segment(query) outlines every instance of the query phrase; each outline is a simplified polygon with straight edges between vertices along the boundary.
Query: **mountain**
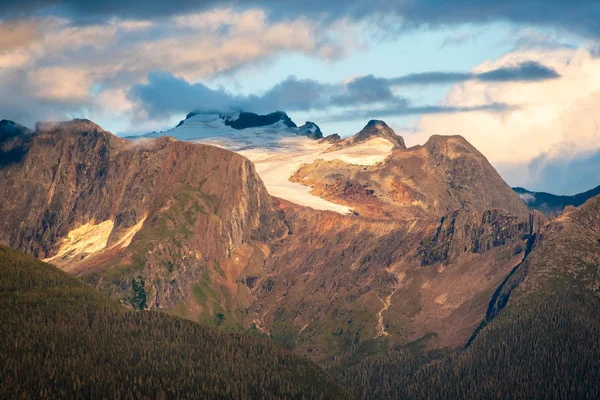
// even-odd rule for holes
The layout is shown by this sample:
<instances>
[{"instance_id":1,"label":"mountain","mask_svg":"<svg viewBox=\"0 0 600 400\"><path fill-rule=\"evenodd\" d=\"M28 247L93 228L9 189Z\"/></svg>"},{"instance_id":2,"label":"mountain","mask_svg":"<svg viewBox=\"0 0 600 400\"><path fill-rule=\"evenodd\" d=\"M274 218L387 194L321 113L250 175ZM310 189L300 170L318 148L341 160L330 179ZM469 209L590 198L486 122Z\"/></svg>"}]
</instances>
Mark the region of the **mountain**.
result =
<instances>
[{"instance_id":1,"label":"mountain","mask_svg":"<svg viewBox=\"0 0 600 400\"><path fill-rule=\"evenodd\" d=\"M279 139L300 136L305 136L311 139L319 139L323 137L321 130L315 123L307 121L304 125L298 127L285 112L279 111L264 115L241 111L233 111L226 113L191 112L174 128L160 133L154 132L143 135L141 137L159 137L165 135L171 136L179 140L196 141L213 144L232 150L238 150L249 147L264 146L274 146ZM140 136L126 137L132 139L139 138Z\"/></svg>"},{"instance_id":2,"label":"mountain","mask_svg":"<svg viewBox=\"0 0 600 400\"><path fill-rule=\"evenodd\" d=\"M431 346L463 345L480 322L489 297L522 256L527 239L541 223L539 216L530 217L530 213L479 152L460 137L433 137L425 145L407 149L398 144L404 141L380 122L370 123L340 150L327 151L333 145L294 135L296 146L284 151L269 147L243 150L241 154L268 156L254 165L243 157L216 147L180 142L167 137L129 141L115 137L89 121L78 121L38 126L35 132L13 136L23 156L20 162L2 168L0 176L7 184L0 204L2 227L1 241L56 264L134 309L158 309L232 330L258 330L322 363L348 356L377 337L385 337L391 343L407 343L435 331L438 335ZM296 201L306 196L308 203L352 207L353 215L306 208L284 200L272 200L256 172L268 183L281 184L283 194ZM238 130L243 138L249 128ZM301 166L315 157L324 158ZM187 119L191 127L196 116Z\"/></svg>"},{"instance_id":3,"label":"mountain","mask_svg":"<svg viewBox=\"0 0 600 400\"><path fill-rule=\"evenodd\" d=\"M267 242L285 233L285 227L252 164L242 156L216 147L182 142L167 137L129 141L115 136L86 119L54 124L38 124L34 132L3 132L0 159L7 153L20 155L0 170L0 242L56 264L130 306L139 309L170 309L176 306L195 315L215 316L220 313L227 315L249 301L246 286L239 282L247 269L253 270L268 251ZM245 261L231 263L232 256L242 254ZM242 304L229 301L234 293Z\"/></svg>"},{"instance_id":4,"label":"mountain","mask_svg":"<svg viewBox=\"0 0 600 400\"><path fill-rule=\"evenodd\" d=\"M335 151L361 143L363 143L375 138L381 138L387 140L396 148L406 148L403 138L397 135L384 121L376 120L370 120L367 124L361 131L350 137L336 143L327 150L328 152Z\"/></svg>"},{"instance_id":5,"label":"mountain","mask_svg":"<svg viewBox=\"0 0 600 400\"><path fill-rule=\"evenodd\" d=\"M492 296L484 321L463 352L429 351L423 343L415 343L369 359L357 359L355 365L337 371L339 381L352 389L356 398L597 398L600 394L600 365L597 358L600 353L600 222L600 196L595 196L578 209L567 211L559 218L546 223L537 234L530 237L524 259L511 272Z\"/></svg>"},{"instance_id":6,"label":"mountain","mask_svg":"<svg viewBox=\"0 0 600 400\"><path fill-rule=\"evenodd\" d=\"M532 329L530 348L535 350L535 336L552 343L556 338L541 319L546 308L520 308L519 294L535 281L535 291L552 292L555 284L538 281L533 262L544 246L560 247L561 219L549 221L538 211L529 210L478 150L460 136L432 136L425 144L406 148L403 139L381 121L371 121L357 134L346 139L316 140L295 133L282 123L234 130L218 116L193 115L171 132L194 143L181 142L169 137L122 140L87 121L75 121L4 134L1 151L19 156L0 168L0 178L6 184L0 198L0 240L54 263L132 309L156 309L227 330L263 335L320 364L360 398L422 397L427 393L465 397L464 387L477 387L483 379L469 368L474 365L483 370L476 357L487 360L490 376L504 376L511 370L503 362L508 341L516 350L514 331ZM525 366L555 373L535 351ZM554 253L558 270L548 272L549 276L578 269ZM481 388L482 398L505 391L505 387L494 381ZM591 253L572 254L589 261L589 272L596 261ZM584 228L582 241L597 240L592 230ZM559 288L566 293L577 292L578 285ZM572 233L581 222L590 216L573 219ZM496 326L504 336L487 336ZM576 304L565 300L564 314ZM551 322L560 320L562 314L550 314ZM457 381L457 388L445 389Z\"/></svg>"},{"instance_id":7,"label":"mountain","mask_svg":"<svg viewBox=\"0 0 600 400\"><path fill-rule=\"evenodd\" d=\"M304 165L293 174L292 181L312 187L312 193L331 201L354 207L357 211L370 214L391 212L389 207L406 206L417 206L432 214L441 216L459 209L469 209L481 212L494 208L502 209L514 215L525 216L529 213L518 198L482 154L460 136L433 136L423 145L406 149L404 141L389 128L376 121L371 121L355 136L333 145L330 149L349 151L373 143L384 141L391 147L388 157L381 162L366 166L336 160L319 160ZM392 144L386 139L393 136L397 138ZM378 132L383 132L381 137Z\"/></svg>"},{"instance_id":8,"label":"mountain","mask_svg":"<svg viewBox=\"0 0 600 400\"><path fill-rule=\"evenodd\" d=\"M350 397L319 367L266 340L247 335L227 334L208 327L155 312L131 312L76 279L47 264L5 247L0 246L0 356L0 398L201 398L205 399L242 398L329 398L342 399Z\"/></svg>"},{"instance_id":9,"label":"mountain","mask_svg":"<svg viewBox=\"0 0 600 400\"><path fill-rule=\"evenodd\" d=\"M585 192L574 195L567 196L563 195L558 195L542 192L532 192L520 187L512 188L519 196L529 209L537 210L545 214L547 217L560 215L566 207L570 206L577 207L583 204L589 199L600 194L600 186L595 187L595 188Z\"/></svg>"}]
</instances>

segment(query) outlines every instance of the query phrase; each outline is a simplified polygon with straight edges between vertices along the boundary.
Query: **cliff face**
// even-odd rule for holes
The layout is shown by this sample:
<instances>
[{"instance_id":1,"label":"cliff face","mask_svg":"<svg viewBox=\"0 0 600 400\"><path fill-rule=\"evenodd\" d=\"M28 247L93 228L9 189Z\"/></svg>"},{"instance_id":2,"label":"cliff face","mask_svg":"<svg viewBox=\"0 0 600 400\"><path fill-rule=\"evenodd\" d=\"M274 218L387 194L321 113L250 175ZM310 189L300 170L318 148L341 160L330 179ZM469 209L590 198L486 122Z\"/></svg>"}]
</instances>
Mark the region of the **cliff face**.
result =
<instances>
[{"instance_id":1,"label":"cliff face","mask_svg":"<svg viewBox=\"0 0 600 400\"><path fill-rule=\"evenodd\" d=\"M252 164L241 156L215 147L179 142L167 137L132 142L118 138L85 119L56 124L39 124L34 132L15 130L3 132L0 159L11 153L12 162L0 168L0 180L4 183L0 189L0 242L45 259L77 274L88 276L88 280L137 308L170 307L189 295L191 282L223 259L230 258L245 245L253 241L263 242L282 233L283 227L269 197Z\"/></svg>"}]
</instances>

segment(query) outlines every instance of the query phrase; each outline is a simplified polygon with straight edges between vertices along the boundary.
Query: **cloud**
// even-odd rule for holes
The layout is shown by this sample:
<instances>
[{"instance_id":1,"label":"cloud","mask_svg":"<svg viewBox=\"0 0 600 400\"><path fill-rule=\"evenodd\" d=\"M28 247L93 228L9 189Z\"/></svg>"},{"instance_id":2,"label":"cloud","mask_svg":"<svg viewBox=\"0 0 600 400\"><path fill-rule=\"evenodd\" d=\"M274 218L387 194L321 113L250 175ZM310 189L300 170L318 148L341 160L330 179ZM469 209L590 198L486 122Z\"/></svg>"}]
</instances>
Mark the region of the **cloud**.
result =
<instances>
[{"instance_id":1,"label":"cloud","mask_svg":"<svg viewBox=\"0 0 600 400\"><path fill-rule=\"evenodd\" d=\"M271 112L275 110L293 111L318 109L331 106L330 95L340 91L340 87L307 79L300 80L292 76L278 83L265 92L259 95L254 94L245 96L232 94L222 88L212 89L202 83L190 83L181 77L176 77L168 72L153 72L148 75L148 82L134 85L128 93L129 99L137 105L142 113L150 118L165 118L174 114L186 113L192 110L207 112L222 112L231 109L239 109L262 113Z\"/></svg>"},{"instance_id":2,"label":"cloud","mask_svg":"<svg viewBox=\"0 0 600 400\"><path fill-rule=\"evenodd\" d=\"M502 176L513 186L522 186L532 191L545 192L562 195L572 195L586 191L600 185L600 151L579 153L576 157L559 157L544 152L527 163L509 164L499 164L497 167Z\"/></svg>"},{"instance_id":3,"label":"cloud","mask_svg":"<svg viewBox=\"0 0 600 400\"><path fill-rule=\"evenodd\" d=\"M388 79L387 83L392 86L405 85L420 85L433 84L456 83L468 81L497 82L533 82L559 78L560 76L556 71L537 62L533 61L524 61L516 65L501 67L489 71L478 73L450 72L428 72L411 74L400 77Z\"/></svg>"},{"instance_id":4,"label":"cloud","mask_svg":"<svg viewBox=\"0 0 600 400\"><path fill-rule=\"evenodd\" d=\"M12 51L23 48L26 48L38 37L39 33L37 26L37 22L34 20L26 20L24 21L0 21L0 51Z\"/></svg>"},{"instance_id":5,"label":"cloud","mask_svg":"<svg viewBox=\"0 0 600 400\"><path fill-rule=\"evenodd\" d=\"M368 75L356 78L345 85L345 90L343 94L333 97L332 103L341 106L348 106L360 104L370 104L380 102L403 102L404 99L399 98L392 92L389 80L384 78L379 78L372 75Z\"/></svg>"},{"instance_id":6,"label":"cloud","mask_svg":"<svg viewBox=\"0 0 600 400\"><path fill-rule=\"evenodd\" d=\"M485 103L467 106L423 105L413 105L408 99L394 93L390 87L390 80L370 75L356 78L348 82L330 84L308 79L299 80L292 75L263 93L244 96L232 94L222 88L212 89L202 83L190 83L167 72L156 72L148 74L148 82L134 85L128 93L128 97L139 109L145 117L158 119L188 112L192 110L207 112L221 112L234 109L264 113L280 110L291 112L296 111L314 111L345 110L332 116L325 116L319 120L332 121L370 119L376 116L383 117L409 115L459 113L485 111L500 113L514 110L518 107L503 103Z\"/></svg>"},{"instance_id":7,"label":"cloud","mask_svg":"<svg viewBox=\"0 0 600 400\"><path fill-rule=\"evenodd\" d=\"M596 59L585 49L558 48L554 50L519 50L507 54L497 60L481 64L472 72L481 75L518 65L526 61L535 61L555 71L562 78L534 81L525 85L519 82L504 82L500 85L493 80L477 80L458 83L449 92L441 105L451 107L468 107L484 103L514 104L520 107L505 113L482 111L460 114L426 115L420 119L416 134L406 136L409 142L425 142L431 134L461 134L484 154L496 166L511 185L559 193L582 189L587 179L590 187L598 183L590 181L592 174L598 175L598 165L596 161L588 163L590 173L584 173L586 167L580 166L576 161L600 150L600 59ZM586 178L573 185L574 175L558 173L561 167L572 172L578 171Z\"/></svg>"},{"instance_id":8,"label":"cloud","mask_svg":"<svg viewBox=\"0 0 600 400\"><path fill-rule=\"evenodd\" d=\"M501 114L516 110L520 107L503 103L491 103L466 106L423 105L412 105L410 101L406 100L398 104L380 108L374 108L366 110L361 108L346 110L345 112L325 117L319 120L329 122L374 119L380 119L392 117L415 115L458 114L470 113L483 111L496 114Z\"/></svg>"},{"instance_id":9,"label":"cloud","mask_svg":"<svg viewBox=\"0 0 600 400\"><path fill-rule=\"evenodd\" d=\"M347 17L357 20L368 19L384 25L386 29L402 26L400 30L415 27L434 27L464 24L484 24L495 21L508 22L520 25L555 28L572 32L595 39L600 38L599 2L587 0L529 0L507 0L500 2L493 0L391 0L334 0L330 1L308 0L299 2L266 0L170 0L149 0L142 2L135 0L22 0L0 2L0 15L15 17L50 13L61 16L68 16L77 21L86 22L114 17L129 19L153 19L202 12L215 8L224 8L235 6L241 9L261 8L280 20L294 19L301 15L328 23L336 19Z\"/></svg>"},{"instance_id":10,"label":"cloud","mask_svg":"<svg viewBox=\"0 0 600 400\"><path fill-rule=\"evenodd\" d=\"M341 23L326 31L318 30L315 22L302 17L279 22L270 20L264 11L253 9L237 12L230 9L218 9L205 12L177 17L166 17L155 20L134 20L112 19L96 24L79 25L66 18L50 17L0 23L0 103L8 105L1 109L3 118L17 119L22 123L31 125L38 119L80 117L83 109L90 118L100 115L130 116L134 105L122 94L135 84L145 81L151 71L168 70L173 74L194 82L219 74L254 65L286 53L298 53L320 57L337 57L343 55L348 28ZM12 80L18 74L23 90L15 95L11 90L15 85ZM339 28L345 30L339 38L330 34ZM110 97L119 97L118 109Z\"/></svg>"}]
</instances>

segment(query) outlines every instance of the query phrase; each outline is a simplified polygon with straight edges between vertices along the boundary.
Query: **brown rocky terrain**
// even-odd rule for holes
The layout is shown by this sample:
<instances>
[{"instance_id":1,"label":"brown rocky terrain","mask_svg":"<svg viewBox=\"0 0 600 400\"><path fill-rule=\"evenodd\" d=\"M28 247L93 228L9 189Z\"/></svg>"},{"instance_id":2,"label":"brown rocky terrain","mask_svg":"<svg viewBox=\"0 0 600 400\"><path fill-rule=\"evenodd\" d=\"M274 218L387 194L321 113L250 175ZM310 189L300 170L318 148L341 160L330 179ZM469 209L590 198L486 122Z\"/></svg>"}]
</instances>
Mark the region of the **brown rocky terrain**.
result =
<instances>
[{"instance_id":1,"label":"brown rocky terrain","mask_svg":"<svg viewBox=\"0 0 600 400\"><path fill-rule=\"evenodd\" d=\"M354 215L315 210L269 197L251 162L239 155L215 147L181 142L165 137L131 142L114 136L89 121L77 120L68 123L39 125L34 132L10 123L0 123L0 149L4 162L0 169L0 180L7 183L0 190L0 241L49 261L82 278L100 290L136 309L158 308L180 316L233 329L256 329L330 367L353 355L376 353L392 345L402 345L424 338L431 348L463 346L485 318L491 298L513 269L521 262L529 244L544 223L543 216L530 212L484 157L461 137L434 136L424 145L406 149L403 140L381 122L372 122L353 138L334 143L349 147L377 138L392 141L394 148L387 160L372 166L359 166L337 160L317 161L298 170L292 180L313 186L313 192L327 199L354 207Z\"/></svg>"},{"instance_id":2,"label":"brown rocky terrain","mask_svg":"<svg viewBox=\"0 0 600 400\"><path fill-rule=\"evenodd\" d=\"M377 120L370 120L367 124L361 131L350 137L342 140L335 140L328 152L336 151L362 143L377 137L385 139L389 141L397 148L406 148L403 138L395 133L385 122ZM339 139L339 134L337 138L332 135L335 139Z\"/></svg>"},{"instance_id":3,"label":"brown rocky terrain","mask_svg":"<svg viewBox=\"0 0 600 400\"><path fill-rule=\"evenodd\" d=\"M433 215L442 216L457 210L466 209L481 212L491 209L500 209L516 216L526 217L528 213L527 209L519 198L502 179L484 156L460 136L433 136L422 146L415 146L408 149L397 144L392 153L384 162L370 166L353 165L339 160L328 161L318 160L311 164L302 166L291 179L296 182L313 187L313 193L328 200L352 206L359 212L384 215L399 206L416 206ZM372 128L368 125L360 133L347 140L347 147L362 139L364 130L369 132ZM395 135L391 129L385 128L386 136Z\"/></svg>"},{"instance_id":4,"label":"brown rocky terrain","mask_svg":"<svg viewBox=\"0 0 600 400\"><path fill-rule=\"evenodd\" d=\"M136 308L170 308L202 292L193 285L217 276L225 291L235 290L236 270L225 270L218 266L238 252L261 247L260 243L282 234L284 228L268 194L250 162L241 156L215 147L182 142L166 137L131 142L117 137L85 119L56 124L38 124L34 133L4 121L0 137L0 159L4 160L0 173L0 242L55 263ZM198 309L206 311L221 305L197 304Z\"/></svg>"}]
</instances>

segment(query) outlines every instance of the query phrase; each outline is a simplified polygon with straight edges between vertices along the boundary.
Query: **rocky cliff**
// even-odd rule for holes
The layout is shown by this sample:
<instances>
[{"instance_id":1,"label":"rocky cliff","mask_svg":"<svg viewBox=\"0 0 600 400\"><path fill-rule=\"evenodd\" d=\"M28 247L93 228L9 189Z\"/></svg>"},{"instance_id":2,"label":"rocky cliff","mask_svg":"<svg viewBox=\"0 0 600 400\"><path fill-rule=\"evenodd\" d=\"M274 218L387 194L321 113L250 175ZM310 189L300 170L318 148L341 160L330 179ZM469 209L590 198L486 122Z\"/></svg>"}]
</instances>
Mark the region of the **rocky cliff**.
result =
<instances>
[{"instance_id":1,"label":"rocky cliff","mask_svg":"<svg viewBox=\"0 0 600 400\"><path fill-rule=\"evenodd\" d=\"M0 159L9 160L0 171L0 242L48 260L76 274L86 276L90 282L137 308L162 308L174 306L193 292L192 283L252 242L264 242L283 233L283 227L268 195L251 162L237 154L214 147L181 142L165 137L131 142L117 137L85 119L53 124L38 124L34 132L18 129L7 123L2 124Z\"/></svg>"}]
</instances>

